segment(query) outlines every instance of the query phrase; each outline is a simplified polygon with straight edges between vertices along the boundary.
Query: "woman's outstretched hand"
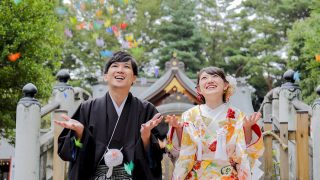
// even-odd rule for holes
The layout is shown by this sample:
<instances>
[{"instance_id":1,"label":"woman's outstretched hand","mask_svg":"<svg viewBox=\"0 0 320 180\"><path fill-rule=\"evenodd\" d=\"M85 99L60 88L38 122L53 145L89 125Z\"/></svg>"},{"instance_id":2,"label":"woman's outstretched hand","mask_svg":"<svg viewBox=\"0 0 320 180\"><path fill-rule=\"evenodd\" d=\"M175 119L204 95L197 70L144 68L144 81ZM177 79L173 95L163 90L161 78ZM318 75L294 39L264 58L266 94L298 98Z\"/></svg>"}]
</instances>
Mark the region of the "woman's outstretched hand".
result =
<instances>
[{"instance_id":1,"label":"woman's outstretched hand","mask_svg":"<svg viewBox=\"0 0 320 180\"><path fill-rule=\"evenodd\" d=\"M257 123L257 122L261 117L261 113L259 112L254 112L251 116L247 117L244 118L243 126L245 129L250 128L255 124Z\"/></svg>"},{"instance_id":2,"label":"woman's outstretched hand","mask_svg":"<svg viewBox=\"0 0 320 180\"><path fill-rule=\"evenodd\" d=\"M178 121L177 117L174 115L167 115L165 118L165 122L169 124L171 126L177 128L181 128L183 127L183 123Z\"/></svg>"},{"instance_id":3,"label":"woman's outstretched hand","mask_svg":"<svg viewBox=\"0 0 320 180\"><path fill-rule=\"evenodd\" d=\"M181 144L182 135L183 127L184 123L179 121L177 117L174 115L167 115L165 119L166 124L167 123L174 128L176 134L178 139L178 143L180 147Z\"/></svg>"},{"instance_id":4,"label":"woman's outstretched hand","mask_svg":"<svg viewBox=\"0 0 320 180\"><path fill-rule=\"evenodd\" d=\"M243 126L245 135L245 139L247 146L252 140L252 131L251 127L255 124L257 123L257 122L261 117L261 113L259 112L254 112L251 116L247 117L245 117L243 121Z\"/></svg>"},{"instance_id":5,"label":"woman's outstretched hand","mask_svg":"<svg viewBox=\"0 0 320 180\"><path fill-rule=\"evenodd\" d=\"M83 132L84 128L83 124L76 120L72 119L68 116L64 114L61 115L61 117L66 121L60 121L54 120L55 123L60 126L64 128L65 128L75 131L77 138L77 139L81 139Z\"/></svg>"}]
</instances>

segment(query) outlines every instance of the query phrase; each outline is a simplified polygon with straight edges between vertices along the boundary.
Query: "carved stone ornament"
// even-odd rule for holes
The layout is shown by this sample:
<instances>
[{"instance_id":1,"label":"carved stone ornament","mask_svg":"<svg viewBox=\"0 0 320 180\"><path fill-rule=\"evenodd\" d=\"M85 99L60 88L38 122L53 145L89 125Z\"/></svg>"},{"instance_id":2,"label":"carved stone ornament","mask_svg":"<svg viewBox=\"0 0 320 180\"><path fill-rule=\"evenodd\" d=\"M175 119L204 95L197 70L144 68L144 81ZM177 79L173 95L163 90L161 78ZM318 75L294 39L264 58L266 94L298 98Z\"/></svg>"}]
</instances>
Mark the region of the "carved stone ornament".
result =
<instances>
[{"instance_id":1,"label":"carved stone ornament","mask_svg":"<svg viewBox=\"0 0 320 180\"><path fill-rule=\"evenodd\" d=\"M60 83L57 83L53 88L53 93L51 94L55 95L56 93L56 91L58 91L62 92L68 90L73 90L73 87L72 86L65 83L64 84Z\"/></svg>"},{"instance_id":2,"label":"carved stone ornament","mask_svg":"<svg viewBox=\"0 0 320 180\"><path fill-rule=\"evenodd\" d=\"M296 99L301 100L301 91L300 87L299 89L285 89L287 88L283 89L281 87L280 94L283 94L289 101L293 101L291 100Z\"/></svg>"},{"instance_id":3,"label":"carved stone ornament","mask_svg":"<svg viewBox=\"0 0 320 180\"><path fill-rule=\"evenodd\" d=\"M286 82L281 85L281 89L286 89L292 92L296 90L296 89L300 89L298 84L295 84L294 75L295 72L292 70L290 69L288 70L284 73L283 78Z\"/></svg>"},{"instance_id":4,"label":"carved stone ornament","mask_svg":"<svg viewBox=\"0 0 320 180\"><path fill-rule=\"evenodd\" d=\"M58 83L54 86L53 91L57 90L61 92L62 92L68 89L73 89L73 87L67 84L68 80L70 79L70 75L68 71L69 70L64 69L60 70L57 74L57 77ZM54 95L55 95L54 91L53 94Z\"/></svg>"},{"instance_id":5,"label":"carved stone ornament","mask_svg":"<svg viewBox=\"0 0 320 180\"><path fill-rule=\"evenodd\" d=\"M294 75L295 72L293 70L289 69L284 73L283 78L286 82L282 84L280 90L279 94L284 94L287 99L290 100L294 100L292 99L296 98L300 100L301 100L301 90L298 84L295 84Z\"/></svg>"},{"instance_id":6,"label":"carved stone ornament","mask_svg":"<svg viewBox=\"0 0 320 180\"><path fill-rule=\"evenodd\" d=\"M24 96L24 97L19 100L18 104L21 104L25 106L26 107L28 107L34 104L39 106L40 108L41 106L38 100L34 98L35 94L37 93L37 89L36 86L31 83L28 83L28 84L24 86L22 92L23 90Z\"/></svg>"}]
</instances>

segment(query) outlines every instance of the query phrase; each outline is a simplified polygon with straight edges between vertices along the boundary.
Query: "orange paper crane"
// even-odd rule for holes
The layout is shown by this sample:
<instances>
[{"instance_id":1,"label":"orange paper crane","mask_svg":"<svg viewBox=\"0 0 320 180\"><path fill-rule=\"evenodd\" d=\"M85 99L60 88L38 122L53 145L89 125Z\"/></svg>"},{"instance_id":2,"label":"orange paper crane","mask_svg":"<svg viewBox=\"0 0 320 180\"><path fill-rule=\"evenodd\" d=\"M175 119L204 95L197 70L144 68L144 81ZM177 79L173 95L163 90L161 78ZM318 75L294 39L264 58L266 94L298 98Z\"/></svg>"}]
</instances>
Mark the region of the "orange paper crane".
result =
<instances>
[{"instance_id":1,"label":"orange paper crane","mask_svg":"<svg viewBox=\"0 0 320 180\"><path fill-rule=\"evenodd\" d=\"M14 62L21 57L21 53L20 52L16 53L12 54L12 52L9 56L8 54L8 59L12 62Z\"/></svg>"},{"instance_id":2,"label":"orange paper crane","mask_svg":"<svg viewBox=\"0 0 320 180\"><path fill-rule=\"evenodd\" d=\"M320 62L320 54L316 54L315 57L316 61L319 62Z\"/></svg>"}]
</instances>

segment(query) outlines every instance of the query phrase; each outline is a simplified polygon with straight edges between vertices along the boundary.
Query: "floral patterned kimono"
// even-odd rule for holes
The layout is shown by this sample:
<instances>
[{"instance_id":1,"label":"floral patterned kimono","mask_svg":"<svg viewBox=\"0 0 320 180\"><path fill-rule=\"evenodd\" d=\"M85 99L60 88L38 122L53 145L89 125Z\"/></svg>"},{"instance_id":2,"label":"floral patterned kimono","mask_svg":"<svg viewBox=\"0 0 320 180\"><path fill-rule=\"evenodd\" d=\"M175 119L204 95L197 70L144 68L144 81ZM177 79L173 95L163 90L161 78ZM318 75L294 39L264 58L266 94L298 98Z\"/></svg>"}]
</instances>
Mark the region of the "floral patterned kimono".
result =
<instances>
[{"instance_id":1,"label":"floral patterned kimono","mask_svg":"<svg viewBox=\"0 0 320 180\"><path fill-rule=\"evenodd\" d=\"M236 179L243 180L252 179L252 168L257 160L262 154L264 149L262 137L262 134L258 125L252 126L253 134L252 142L247 147L245 140L243 125L244 114L226 102L215 109L209 108L206 104L195 106L182 114L182 120L184 124L181 143L180 151L176 136L174 137L174 128L172 128L168 138L170 151L169 154L174 157L180 154L175 164L173 175L173 180L194 179L222 179L220 180Z\"/></svg>"}]
</instances>

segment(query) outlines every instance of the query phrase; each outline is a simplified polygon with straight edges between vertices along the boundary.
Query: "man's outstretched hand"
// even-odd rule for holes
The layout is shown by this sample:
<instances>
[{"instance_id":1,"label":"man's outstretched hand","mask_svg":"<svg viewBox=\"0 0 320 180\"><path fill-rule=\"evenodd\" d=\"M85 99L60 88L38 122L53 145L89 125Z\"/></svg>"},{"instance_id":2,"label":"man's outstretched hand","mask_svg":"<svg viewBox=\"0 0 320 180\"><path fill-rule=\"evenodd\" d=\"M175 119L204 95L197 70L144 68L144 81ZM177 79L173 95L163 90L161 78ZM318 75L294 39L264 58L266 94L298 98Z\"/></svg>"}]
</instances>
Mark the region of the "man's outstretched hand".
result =
<instances>
[{"instance_id":1,"label":"man's outstretched hand","mask_svg":"<svg viewBox=\"0 0 320 180\"><path fill-rule=\"evenodd\" d=\"M60 121L54 120L55 123L60 126L64 128L65 128L75 131L77 138L77 139L81 139L83 132L84 128L83 123L82 125L79 121L72 119L68 116L64 114L61 115L61 117L66 121Z\"/></svg>"}]
</instances>

